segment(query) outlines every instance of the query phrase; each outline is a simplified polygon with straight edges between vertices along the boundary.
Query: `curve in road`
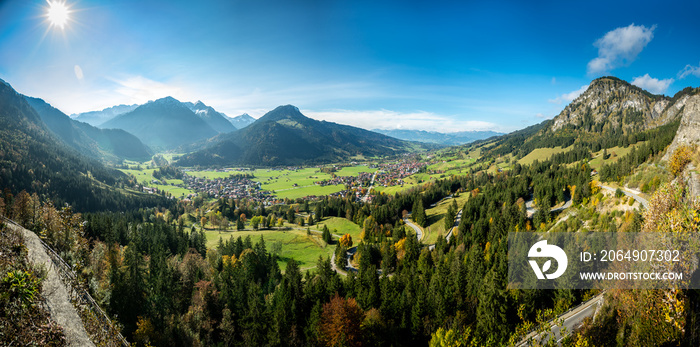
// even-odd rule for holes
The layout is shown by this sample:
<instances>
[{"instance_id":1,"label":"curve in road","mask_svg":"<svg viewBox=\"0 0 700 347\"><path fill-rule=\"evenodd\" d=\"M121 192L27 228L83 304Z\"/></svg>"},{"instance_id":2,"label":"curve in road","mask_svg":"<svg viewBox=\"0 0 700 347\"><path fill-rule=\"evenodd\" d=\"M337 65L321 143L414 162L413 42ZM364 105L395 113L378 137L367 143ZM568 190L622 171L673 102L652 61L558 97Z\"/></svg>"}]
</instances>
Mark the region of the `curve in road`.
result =
<instances>
[{"instance_id":1,"label":"curve in road","mask_svg":"<svg viewBox=\"0 0 700 347\"><path fill-rule=\"evenodd\" d=\"M630 192L625 188L620 188L620 189L624 194L633 198L647 209L648 209L649 203L647 200L634 193ZM603 185L601 183L601 188L610 191L614 193L618 189L609 186Z\"/></svg>"}]
</instances>

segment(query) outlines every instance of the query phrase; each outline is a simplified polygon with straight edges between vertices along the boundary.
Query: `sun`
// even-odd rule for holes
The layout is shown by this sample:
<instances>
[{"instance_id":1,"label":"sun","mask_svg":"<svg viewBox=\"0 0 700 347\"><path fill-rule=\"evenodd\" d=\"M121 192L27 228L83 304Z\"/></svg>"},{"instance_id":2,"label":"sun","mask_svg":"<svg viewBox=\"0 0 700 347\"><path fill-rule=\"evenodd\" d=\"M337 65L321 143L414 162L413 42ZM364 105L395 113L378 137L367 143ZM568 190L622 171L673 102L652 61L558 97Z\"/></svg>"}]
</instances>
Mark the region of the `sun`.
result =
<instances>
[{"instance_id":1,"label":"sun","mask_svg":"<svg viewBox=\"0 0 700 347\"><path fill-rule=\"evenodd\" d=\"M53 1L47 0L49 6L46 13L46 16L51 26L59 27L63 29L69 20L71 12L64 2L58 1Z\"/></svg>"}]
</instances>

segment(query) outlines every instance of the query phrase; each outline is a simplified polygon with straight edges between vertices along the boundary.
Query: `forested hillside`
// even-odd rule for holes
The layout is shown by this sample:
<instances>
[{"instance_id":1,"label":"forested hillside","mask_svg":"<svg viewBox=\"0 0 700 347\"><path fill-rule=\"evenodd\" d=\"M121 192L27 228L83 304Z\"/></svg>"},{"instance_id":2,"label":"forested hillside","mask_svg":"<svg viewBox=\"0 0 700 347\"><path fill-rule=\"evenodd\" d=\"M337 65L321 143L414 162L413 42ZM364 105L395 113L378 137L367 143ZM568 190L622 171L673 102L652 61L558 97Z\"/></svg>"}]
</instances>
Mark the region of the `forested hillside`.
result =
<instances>
[{"instance_id":1,"label":"forested hillside","mask_svg":"<svg viewBox=\"0 0 700 347\"><path fill-rule=\"evenodd\" d=\"M162 197L138 195L122 192L112 187L126 183L126 177L117 171L105 167L95 160L83 156L67 146L57 137L50 132L37 113L29 104L23 96L14 91L9 84L2 82L0 86L0 185L5 191L5 196L18 193L23 190L49 198L61 203L68 203L80 211L117 210L159 205L168 203Z\"/></svg>"},{"instance_id":2,"label":"forested hillside","mask_svg":"<svg viewBox=\"0 0 700 347\"><path fill-rule=\"evenodd\" d=\"M334 123L314 120L306 117L293 105L278 106L250 125L238 131L215 138L206 148L182 157L177 164L182 166L209 165L248 165L267 166L312 164L327 163L348 159L393 155L435 147L418 143L412 143L362 129Z\"/></svg>"},{"instance_id":3,"label":"forested hillside","mask_svg":"<svg viewBox=\"0 0 700 347\"><path fill-rule=\"evenodd\" d=\"M99 129L89 124L73 120L59 110L39 98L25 97L49 129L65 143L82 154L101 160L118 163L123 159L127 159L141 161L149 159L153 154L149 148L133 135L123 130L117 129Z\"/></svg>"}]
</instances>

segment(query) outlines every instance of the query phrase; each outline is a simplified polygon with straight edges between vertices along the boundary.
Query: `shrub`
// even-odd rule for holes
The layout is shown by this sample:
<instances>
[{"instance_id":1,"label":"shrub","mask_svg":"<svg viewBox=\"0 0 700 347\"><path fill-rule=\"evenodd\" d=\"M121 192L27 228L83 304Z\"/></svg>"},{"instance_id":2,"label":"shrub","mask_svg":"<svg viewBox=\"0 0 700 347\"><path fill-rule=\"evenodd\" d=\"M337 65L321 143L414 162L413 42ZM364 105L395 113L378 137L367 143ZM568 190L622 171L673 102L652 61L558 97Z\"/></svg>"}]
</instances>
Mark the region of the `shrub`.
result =
<instances>
[{"instance_id":1,"label":"shrub","mask_svg":"<svg viewBox=\"0 0 700 347\"><path fill-rule=\"evenodd\" d=\"M670 160L669 165L670 170L673 176L677 176L682 173L687 164L691 162L692 150L689 146L679 146L674 152Z\"/></svg>"}]
</instances>

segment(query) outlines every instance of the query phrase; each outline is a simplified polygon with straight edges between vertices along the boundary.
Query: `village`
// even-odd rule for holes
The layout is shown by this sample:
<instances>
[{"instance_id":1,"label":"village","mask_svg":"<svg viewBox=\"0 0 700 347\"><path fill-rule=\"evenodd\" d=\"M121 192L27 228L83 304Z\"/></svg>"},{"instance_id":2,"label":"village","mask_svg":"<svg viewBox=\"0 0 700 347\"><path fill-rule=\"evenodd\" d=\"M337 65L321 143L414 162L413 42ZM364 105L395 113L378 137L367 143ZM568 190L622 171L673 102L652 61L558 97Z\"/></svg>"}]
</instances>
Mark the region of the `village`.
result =
<instances>
[{"instance_id":1,"label":"village","mask_svg":"<svg viewBox=\"0 0 700 347\"><path fill-rule=\"evenodd\" d=\"M374 184L385 187L398 186L403 186L404 182L403 179L419 172L430 163L419 161L412 157L389 163L374 164L369 166L370 169L377 169L377 173L374 179ZM364 187L369 187L372 181L373 173L362 172L355 176L335 176L333 173L333 178L314 182L320 186L333 185L341 184L346 186L349 190L353 189L360 190Z\"/></svg>"},{"instance_id":2,"label":"village","mask_svg":"<svg viewBox=\"0 0 700 347\"><path fill-rule=\"evenodd\" d=\"M237 199L247 199L255 201L271 203L277 199L268 191L261 190L261 183L252 181L249 177L241 175L232 175L226 178L218 178L214 179L204 178L200 178L184 174L183 181L187 188L200 194L204 193L213 198L219 198L223 197Z\"/></svg>"}]
</instances>

